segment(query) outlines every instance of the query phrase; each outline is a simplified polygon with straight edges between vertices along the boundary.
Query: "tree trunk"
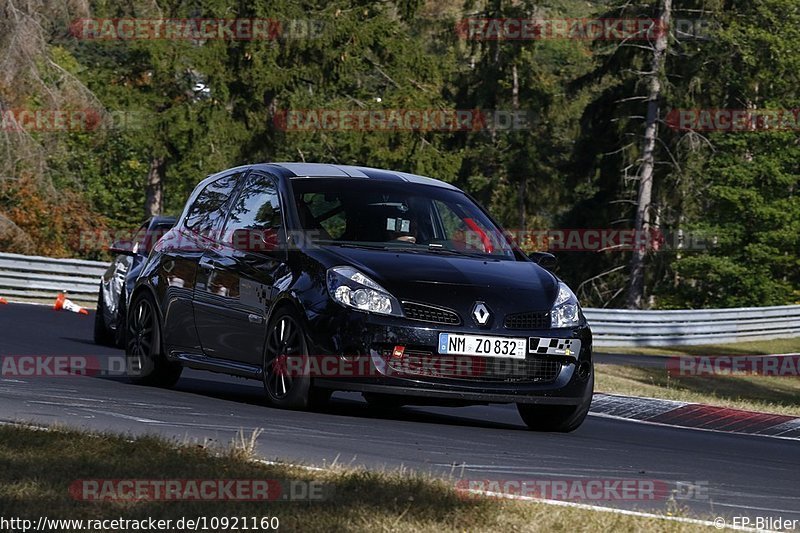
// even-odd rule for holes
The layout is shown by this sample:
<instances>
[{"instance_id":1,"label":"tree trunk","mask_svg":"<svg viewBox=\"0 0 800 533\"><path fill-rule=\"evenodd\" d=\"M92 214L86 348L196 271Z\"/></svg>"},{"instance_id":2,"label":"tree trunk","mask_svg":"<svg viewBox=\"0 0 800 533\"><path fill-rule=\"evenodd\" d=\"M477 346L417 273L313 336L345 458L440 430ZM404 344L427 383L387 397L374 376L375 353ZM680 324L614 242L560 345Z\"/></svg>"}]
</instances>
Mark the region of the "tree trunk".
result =
<instances>
[{"instance_id":1,"label":"tree trunk","mask_svg":"<svg viewBox=\"0 0 800 533\"><path fill-rule=\"evenodd\" d=\"M669 34L668 30L671 19L672 0L662 0L658 31L651 63L648 103L639 179L638 195L634 227L636 236L630 266L630 276L628 286L626 306L631 309L641 309L644 301L645 260L650 231L650 210L652 198L653 176L655 160L655 147L658 133L659 101L661 93L661 76L668 43Z\"/></svg>"},{"instance_id":2,"label":"tree trunk","mask_svg":"<svg viewBox=\"0 0 800 533\"><path fill-rule=\"evenodd\" d=\"M153 157L151 160L147 180L145 207L145 216L150 217L160 215L163 209L163 183L164 165L165 161L163 157Z\"/></svg>"},{"instance_id":3,"label":"tree trunk","mask_svg":"<svg viewBox=\"0 0 800 533\"><path fill-rule=\"evenodd\" d=\"M519 214L520 218L519 227L520 232L524 232L526 228L526 220L527 216L526 209L527 181L527 175L522 175L520 181L518 194L519 200ZM515 113L519 111L519 82L517 66L515 62L512 66L512 108Z\"/></svg>"}]
</instances>

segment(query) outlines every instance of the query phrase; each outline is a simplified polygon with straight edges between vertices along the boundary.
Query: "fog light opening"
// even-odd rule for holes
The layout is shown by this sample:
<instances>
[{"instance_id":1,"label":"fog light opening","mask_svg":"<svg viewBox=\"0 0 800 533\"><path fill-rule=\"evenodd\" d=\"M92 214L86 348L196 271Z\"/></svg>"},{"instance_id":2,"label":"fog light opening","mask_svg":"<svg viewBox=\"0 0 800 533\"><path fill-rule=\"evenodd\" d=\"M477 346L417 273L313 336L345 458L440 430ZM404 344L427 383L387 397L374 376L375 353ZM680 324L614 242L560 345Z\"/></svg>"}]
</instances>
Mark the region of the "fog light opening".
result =
<instances>
[{"instance_id":1,"label":"fog light opening","mask_svg":"<svg viewBox=\"0 0 800 533\"><path fill-rule=\"evenodd\" d=\"M353 346L353 349L349 349L339 354L339 358L343 361L350 362L356 362L361 358L369 355L362 350Z\"/></svg>"},{"instance_id":2,"label":"fog light opening","mask_svg":"<svg viewBox=\"0 0 800 533\"><path fill-rule=\"evenodd\" d=\"M579 364L578 369L578 376L582 379L588 378L591 371L591 363L587 361L584 361Z\"/></svg>"}]
</instances>

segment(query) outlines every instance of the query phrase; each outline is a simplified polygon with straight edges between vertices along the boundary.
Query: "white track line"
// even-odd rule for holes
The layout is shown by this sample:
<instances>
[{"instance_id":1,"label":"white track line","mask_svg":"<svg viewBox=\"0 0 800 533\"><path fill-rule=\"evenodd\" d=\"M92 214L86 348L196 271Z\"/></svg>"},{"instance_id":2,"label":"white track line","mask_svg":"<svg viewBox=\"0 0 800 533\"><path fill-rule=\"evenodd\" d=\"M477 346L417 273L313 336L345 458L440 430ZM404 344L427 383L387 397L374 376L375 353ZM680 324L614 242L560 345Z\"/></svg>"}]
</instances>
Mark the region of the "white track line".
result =
<instances>
[{"instance_id":1,"label":"white track line","mask_svg":"<svg viewBox=\"0 0 800 533\"><path fill-rule=\"evenodd\" d=\"M714 521L710 521L692 518L671 516L601 506L556 500L535 498L527 496L508 494L476 490L472 489L467 491L476 494L483 495L488 497L527 501L544 504L565 507L569 507L601 512L607 512L630 516L645 518L665 520L698 525L715 527L717 529L728 529L742 531L776 533L768 530L763 530L741 526L737 526L725 523L723 528L717 527Z\"/></svg>"},{"instance_id":2,"label":"white track line","mask_svg":"<svg viewBox=\"0 0 800 533\"><path fill-rule=\"evenodd\" d=\"M488 498L500 498L524 501L564 507L569 507L593 511L614 513L623 515L662 520L712 527L716 529L725 529L758 533L780 533L772 531L733 525L726 522L723 528L716 527L715 521L673 516L594 505L549 499L543 499L520 495L507 494L473 489L468 489L460 491L484 496ZM251 459L251 462L273 466L285 466L312 471L325 471L332 472L331 469L298 464L260 459Z\"/></svg>"}]
</instances>

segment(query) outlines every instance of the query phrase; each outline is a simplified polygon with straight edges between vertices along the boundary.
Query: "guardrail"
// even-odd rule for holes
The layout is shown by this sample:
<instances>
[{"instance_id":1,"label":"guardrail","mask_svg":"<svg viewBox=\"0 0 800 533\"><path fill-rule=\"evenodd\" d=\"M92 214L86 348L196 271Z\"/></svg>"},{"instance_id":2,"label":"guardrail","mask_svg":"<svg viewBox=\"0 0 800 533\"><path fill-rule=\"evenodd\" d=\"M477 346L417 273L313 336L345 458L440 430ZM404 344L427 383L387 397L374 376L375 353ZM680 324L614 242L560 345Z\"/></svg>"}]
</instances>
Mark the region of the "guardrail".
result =
<instances>
[{"instance_id":1,"label":"guardrail","mask_svg":"<svg viewBox=\"0 0 800 533\"><path fill-rule=\"evenodd\" d=\"M108 263L70 259L56 259L38 256L27 256L5 253L0 253L0 296L20 301L33 301L54 300L59 292L67 292L70 299L82 305L94 306L97 300L100 277L108 267Z\"/></svg>"},{"instance_id":2,"label":"guardrail","mask_svg":"<svg viewBox=\"0 0 800 533\"><path fill-rule=\"evenodd\" d=\"M595 346L660 346L693 345L800 337L800 305L789 306L669 311L649 311L585 308L584 312L592 328ZM91 307L96 303L100 278L109 264L101 262L29 256L0 253L0 296L20 300L54 300L58 292L66 291L72 301Z\"/></svg>"},{"instance_id":3,"label":"guardrail","mask_svg":"<svg viewBox=\"0 0 800 533\"><path fill-rule=\"evenodd\" d=\"M800 305L784 306L719 309L653 311L585 308L584 312L591 326L595 346L667 346L712 344L783 338L800 337Z\"/></svg>"}]
</instances>

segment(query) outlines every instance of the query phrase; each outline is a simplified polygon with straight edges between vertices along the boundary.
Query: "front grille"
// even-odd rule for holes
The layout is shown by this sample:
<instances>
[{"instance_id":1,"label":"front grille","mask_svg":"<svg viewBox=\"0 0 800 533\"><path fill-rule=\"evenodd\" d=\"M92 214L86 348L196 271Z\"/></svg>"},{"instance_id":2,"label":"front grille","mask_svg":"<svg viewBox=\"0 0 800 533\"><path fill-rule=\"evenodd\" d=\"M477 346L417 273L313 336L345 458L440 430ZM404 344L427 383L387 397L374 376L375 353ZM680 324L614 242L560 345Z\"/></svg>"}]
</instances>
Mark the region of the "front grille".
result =
<instances>
[{"instance_id":1,"label":"front grille","mask_svg":"<svg viewBox=\"0 0 800 533\"><path fill-rule=\"evenodd\" d=\"M459 325L461 322L459 315L454 311L444 308L412 302L402 302L403 308L406 318L433 323L451 325Z\"/></svg>"},{"instance_id":2,"label":"front grille","mask_svg":"<svg viewBox=\"0 0 800 533\"><path fill-rule=\"evenodd\" d=\"M505 358L491 358L475 356L459 356L434 354L428 351L406 349L402 358L392 358L392 349L386 348L379 351L392 372L401 377L405 376L442 378L486 382L531 382L544 383L554 381L558 376L562 368L562 361L555 359L530 357L524 360Z\"/></svg>"},{"instance_id":3,"label":"front grille","mask_svg":"<svg viewBox=\"0 0 800 533\"><path fill-rule=\"evenodd\" d=\"M549 329L551 326L551 318L549 312L544 311L540 312L530 312L507 315L505 319L504 325L506 329L524 330L543 329Z\"/></svg>"}]
</instances>

